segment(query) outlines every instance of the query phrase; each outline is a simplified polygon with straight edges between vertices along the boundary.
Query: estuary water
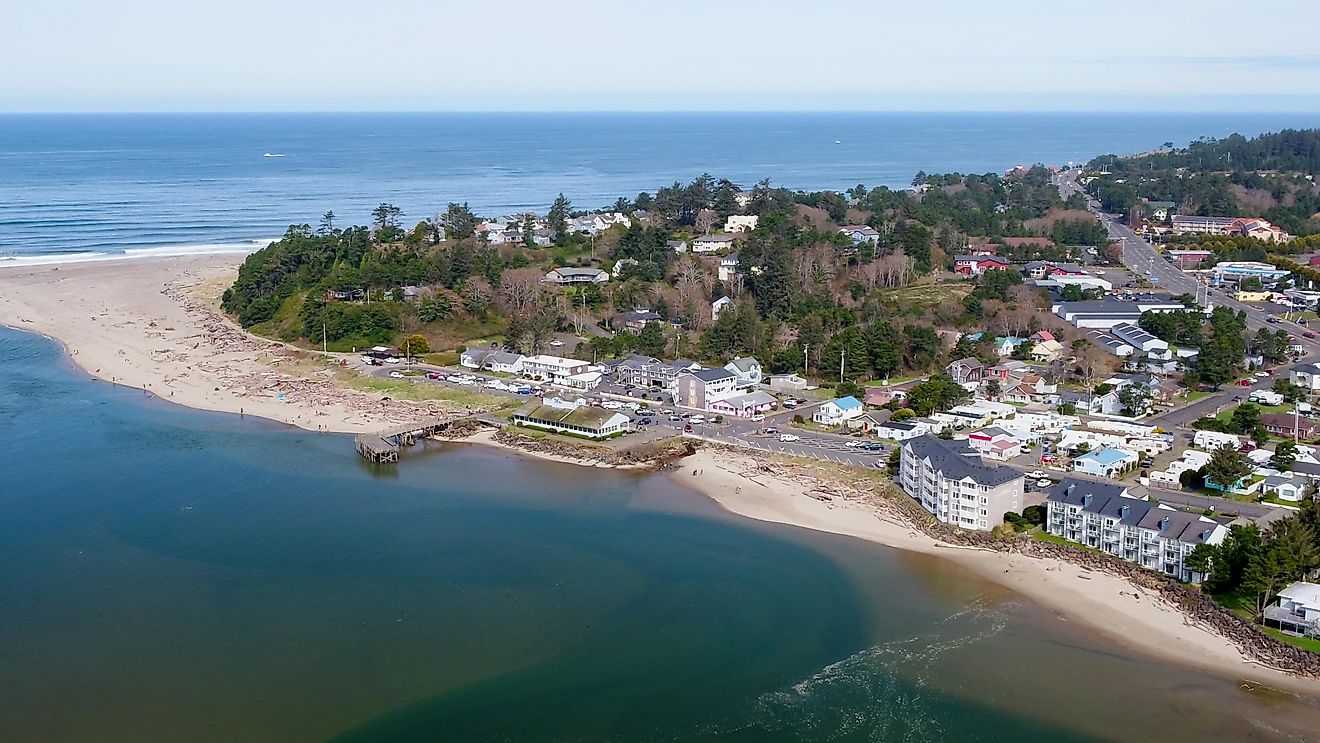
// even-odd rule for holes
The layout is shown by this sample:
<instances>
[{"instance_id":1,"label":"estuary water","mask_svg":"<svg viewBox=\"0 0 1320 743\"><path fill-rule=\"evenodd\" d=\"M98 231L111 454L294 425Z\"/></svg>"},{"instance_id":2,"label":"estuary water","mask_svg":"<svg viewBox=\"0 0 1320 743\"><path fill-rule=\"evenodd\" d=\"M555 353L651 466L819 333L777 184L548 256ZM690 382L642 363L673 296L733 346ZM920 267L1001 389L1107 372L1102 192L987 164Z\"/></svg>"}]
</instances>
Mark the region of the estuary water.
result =
<instances>
[{"instance_id":1,"label":"estuary water","mask_svg":"<svg viewBox=\"0 0 1320 743\"><path fill-rule=\"evenodd\" d=\"M1016 165L1081 163L1101 154L1138 152L1204 136L1253 135L1282 128L1317 126L1315 114L1213 113L713 113L0 115L0 261L49 262L125 256L251 250L282 234L289 224L317 224L324 212L334 210L341 225L368 223L371 208L386 200L402 208L407 225L442 212L448 202L467 202L480 214L494 218L530 208L543 214L560 191L579 208L596 209L676 181L686 182L705 172L749 187L763 178L794 189L846 189L856 185L906 187L916 172L1001 172Z\"/></svg>"},{"instance_id":2,"label":"estuary water","mask_svg":"<svg viewBox=\"0 0 1320 743\"><path fill-rule=\"evenodd\" d=\"M640 475L545 463L474 445L434 444L409 450L398 467L374 468L358 460L349 437L304 432L257 420L191 410L85 377L48 338L0 328L0 704L0 741L407 741L428 740L667 741L904 741L1289 739L1320 724L1314 704L1279 694L1242 690L1236 682L1141 659L944 562L838 537L735 518L661 475Z\"/></svg>"}]
</instances>

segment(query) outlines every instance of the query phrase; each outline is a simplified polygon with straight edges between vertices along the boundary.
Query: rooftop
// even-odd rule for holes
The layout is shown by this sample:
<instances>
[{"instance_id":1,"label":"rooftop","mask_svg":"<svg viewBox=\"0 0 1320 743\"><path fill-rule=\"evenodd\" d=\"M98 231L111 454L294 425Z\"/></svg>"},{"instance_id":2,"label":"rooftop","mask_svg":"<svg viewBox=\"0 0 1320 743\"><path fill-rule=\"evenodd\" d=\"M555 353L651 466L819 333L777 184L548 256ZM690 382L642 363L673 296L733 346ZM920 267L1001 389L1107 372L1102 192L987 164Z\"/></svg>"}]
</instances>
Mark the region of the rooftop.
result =
<instances>
[{"instance_id":1,"label":"rooftop","mask_svg":"<svg viewBox=\"0 0 1320 743\"><path fill-rule=\"evenodd\" d=\"M920 459L929 460L932 466L941 472L946 479L962 480L970 478L978 484L992 487L1024 479L1024 475L1011 467L982 464L978 454L963 441L942 440L930 434L906 441L904 446Z\"/></svg>"}]
</instances>

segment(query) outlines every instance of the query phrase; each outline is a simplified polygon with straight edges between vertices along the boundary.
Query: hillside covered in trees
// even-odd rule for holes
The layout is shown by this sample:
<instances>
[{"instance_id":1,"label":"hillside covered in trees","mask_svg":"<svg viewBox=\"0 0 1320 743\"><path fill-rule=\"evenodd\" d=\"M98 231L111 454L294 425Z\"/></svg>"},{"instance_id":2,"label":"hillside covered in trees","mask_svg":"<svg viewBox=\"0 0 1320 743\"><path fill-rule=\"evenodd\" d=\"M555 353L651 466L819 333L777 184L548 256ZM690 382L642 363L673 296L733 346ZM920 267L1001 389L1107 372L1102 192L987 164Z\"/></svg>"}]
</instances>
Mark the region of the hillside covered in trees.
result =
<instances>
[{"instance_id":1,"label":"hillside covered in trees","mask_svg":"<svg viewBox=\"0 0 1320 743\"><path fill-rule=\"evenodd\" d=\"M318 226L292 225L282 239L248 257L222 306L244 326L274 338L345 350L421 334L435 350L459 348L471 340L498 340L528 353L544 352L554 333L576 335L579 344L559 351L603 359L643 350L649 355L717 359L739 354L757 355L773 370L802 371L805 354L809 371L837 375L841 355L848 378L861 379L943 368L951 353L990 355L988 348L953 344L961 330L1028 332L1053 316L1036 312L1044 299L1015 272L995 272L976 283L950 273L954 257L974 241L991 245L1005 237L1053 237L1067 244L1099 244L1104 234L1080 203L1062 203L1045 167L997 175L918 175L911 190L855 187L845 192L793 192L762 181L746 192L730 182L706 176L616 201L607 212L576 211L561 194L545 217L528 214L483 221L463 204L451 204L441 217L403 229L399 209L382 203L371 227L338 228L331 213ZM735 247L707 255L673 249L715 231L732 216L757 217L755 228L738 234ZM550 268L597 268L611 273L608 282L560 286L543 281ZM642 332L615 332L610 318L637 309L648 309L660 317ZM598 230L575 230L591 213L608 217L609 226ZM858 241L841 228L870 227L872 236ZM1051 251L1066 256L1068 248L1017 246L1016 251ZM733 302L716 317L710 303L723 296Z\"/></svg>"},{"instance_id":2,"label":"hillside covered in trees","mask_svg":"<svg viewBox=\"0 0 1320 743\"><path fill-rule=\"evenodd\" d=\"M1320 170L1320 130L1289 130L1248 138L1237 134L1221 139L1201 139L1179 149L1168 143L1158 151L1125 157L1106 155L1093 159L1086 167L1090 188L1108 211L1127 213L1145 201L1173 201L1177 213L1190 215L1263 217L1296 236L1320 232L1320 189L1314 181Z\"/></svg>"}]
</instances>

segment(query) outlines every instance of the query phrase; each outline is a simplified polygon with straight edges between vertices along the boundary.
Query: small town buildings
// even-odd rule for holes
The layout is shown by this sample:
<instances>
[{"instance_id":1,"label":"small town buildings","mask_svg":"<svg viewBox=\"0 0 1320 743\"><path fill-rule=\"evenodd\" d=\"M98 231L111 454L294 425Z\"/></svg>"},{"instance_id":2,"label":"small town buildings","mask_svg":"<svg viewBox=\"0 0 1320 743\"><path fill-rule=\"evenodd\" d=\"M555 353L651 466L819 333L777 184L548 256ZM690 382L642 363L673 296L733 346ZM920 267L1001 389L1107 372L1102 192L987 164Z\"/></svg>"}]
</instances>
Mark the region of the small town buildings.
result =
<instances>
[{"instance_id":1,"label":"small town buildings","mask_svg":"<svg viewBox=\"0 0 1320 743\"><path fill-rule=\"evenodd\" d=\"M631 258L624 258L615 262L614 266L612 267L611 274L614 279L620 279L626 270L631 267L635 267L639 265L638 260Z\"/></svg>"},{"instance_id":2,"label":"small town buildings","mask_svg":"<svg viewBox=\"0 0 1320 743\"><path fill-rule=\"evenodd\" d=\"M1181 268L1193 267L1202 263L1212 255L1211 251L1190 249L1188 250L1179 250L1171 249L1166 251L1165 255L1172 259L1175 264Z\"/></svg>"},{"instance_id":3,"label":"small town buildings","mask_svg":"<svg viewBox=\"0 0 1320 743\"><path fill-rule=\"evenodd\" d=\"M1064 348L1060 342L1052 338L1044 340L1038 341L1034 343L1031 349L1030 354L1034 361L1045 364L1055 361L1062 356L1064 352Z\"/></svg>"},{"instance_id":4,"label":"small town buildings","mask_svg":"<svg viewBox=\"0 0 1320 743\"><path fill-rule=\"evenodd\" d=\"M730 215L728 218L723 230L726 233L736 233L749 232L755 230L759 219L758 215Z\"/></svg>"},{"instance_id":5,"label":"small town buildings","mask_svg":"<svg viewBox=\"0 0 1320 743\"><path fill-rule=\"evenodd\" d=\"M985 365L977 359L969 357L951 362L946 368L946 373L959 384L978 383L984 379Z\"/></svg>"},{"instance_id":6,"label":"small town buildings","mask_svg":"<svg viewBox=\"0 0 1320 743\"><path fill-rule=\"evenodd\" d=\"M1013 266L1006 260L998 256L959 255L955 257L954 268L955 273L970 276L979 276L989 270L1008 270Z\"/></svg>"},{"instance_id":7,"label":"small town buildings","mask_svg":"<svg viewBox=\"0 0 1320 743\"><path fill-rule=\"evenodd\" d=\"M729 371L722 369L700 369L682 372L675 379L675 404L694 409L707 410L709 405L716 400L729 397L736 387L737 377Z\"/></svg>"},{"instance_id":8,"label":"small town buildings","mask_svg":"<svg viewBox=\"0 0 1320 743\"><path fill-rule=\"evenodd\" d=\"M1213 284L1231 283L1235 284L1247 278L1257 278L1268 285L1272 285L1280 280L1290 276L1290 271L1277 268L1270 264L1253 261L1224 261L1217 264L1210 269L1210 277Z\"/></svg>"},{"instance_id":9,"label":"small town buildings","mask_svg":"<svg viewBox=\"0 0 1320 743\"><path fill-rule=\"evenodd\" d=\"M890 420L879 423L871 431L879 438L897 441L902 441L923 436L931 432L931 428L928 423L912 419L905 421L895 421Z\"/></svg>"},{"instance_id":10,"label":"small town buildings","mask_svg":"<svg viewBox=\"0 0 1320 743\"><path fill-rule=\"evenodd\" d=\"M1170 212L1175 206L1175 202L1165 201L1147 201L1146 206L1148 215L1151 220L1163 222L1168 220Z\"/></svg>"},{"instance_id":11,"label":"small town buildings","mask_svg":"<svg viewBox=\"0 0 1320 743\"><path fill-rule=\"evenodd\" d=\"M813 413L812 418L813 422L823 425L830 426L842 425L846 420L862 415L865 410L862 402L851 396L844 396L822 404Z\"/></svg>"},{"instance_id":12,"label":"small town buildings","mask_svg":"<svg viewBox=\"0 0 1320 743\"><path fill-rule=\"evenodd\" d=\"M736 376L738 386L760 384L763 378L763 369L759 361L751 357L736 357L723 367Z\"/></svg>"},{"instance_id":13,"label":"small town buildings","mask_svg":"<svg viewBox=\"0 0 1320 743\"><path fill-rule=\"evenodd\" d=\"M1000 427L991 427L968 434L968 445L983 457L989 459L1004 461L1017 457L1022 453L1022 442L1014 435Z\"/></svg>"},{"instance_id":14,"label":"small town buildings","mask_svg":"<svg viewBox=\"0 0 1320 743\"><path fill-rule=\"evenodd\" d=\"M848 237L855 248L865 243L869 243L873 245L878 244L880 237L880 233L873 228L863 225L850 225L839 228L838 232Z\"/></svg>"},{"instance_id":15,"label":"small town buildings","mask_svg":"<svg viewBox=\"0 0 1320 743\"><path fill-rule=\"evenodd\" d=\"M1197 430L1193 436L1193 445L1197 448L1207 451L1211 451L1228 446L1236 449L1241 446L1241 441L1238 436L1228 433L1204 430Z\"/></svg>"},{"instance_id":16,"label":"small town buildings","mask_svg":"<svg viewBox=\"0 0 1320 743\"><path fill-rule=\"evenodd\" d=\"M626 358L606 364L607 369L613 373L616 382L625 385L629 384L639 387L664 389L672 392L675 388L675 380L679 374L702 368L697 362L685 359L676 360L671 362L634 354Z\"/></svg>"},{"instance_id":17,"label":"small town buildings","mask_svg":"<svg viewBox=\"0 0 1320 743\"><path fill-rule=\"evenodd\" d=\"M1118 323L1110 328L1110 333L1116 338L1130 346L1138 352L1147 355L1159 357L1167 357L1170 353L1169 344L1133 323Z\"/></svg>"},{"instance_id":18,"label":"small town buildings","mask_svg":"<svg viewBox=\"0 0 1320 743\"><path fill-rule=\"evenodd\" d=\"M1168 300L1142 299L1134 301L1111 300L1104 300L1069 302L1058 302L1052 305L1051 311L1059 317L1079 328L1109 329L1120 323L1138 323L1143 312L1172 312L1187 309L1181 302Z\"/></svg>"},{"instance_id":19,"label":"small town buildings","mask_svg":"<svg viewBox=\"0 0 1320 743\"><path fill-rule=\"evenodd\" d=\"M1172 215L1171 220L1172 231L1175 235L1188 234L1207 234L1228 235L1232 234L1234 218L1230 217L1216 217L1189 215Z\"/></svg>"},{"instance_id":20,"label":"small town buildings","mask_svg":"<svg viewBox=\"0 0 1320 743\"><path fill-rule=\"evenodd\" d=\"M608 282L610 277L609 273L599 269L589 268L555 268L548 272L542 282L562 286L592 284L600 284Z\"/></svg>"},{"instance_id":21,"label":"small town buildings","mask_svg":"<svg viewBox=\"0 0 1320 743\"><path fill-rule=\"evenodd\" d=\"M694 253L703 254L714 253L733 248L737 238L731 234L715 234L701 236L692 240L690 249Z\"/></svg>"},{"instance_id":22,"label":"small town buildings","mask_svg":"<svg viewBox=\"0 0 1320 743\"><path fill-rule=\"evenodd\" d=\"M1290 368L1289 373L1291 383L1310 392L1320 391L1320 366L1313 363L1301 363Z\"/></svg>"},{"instance_id":23,"label":"small town buildings","mask_svg":"<svg viewBox=\"0 0 1320 743\"><path fill-rule=\"evenodd\" d=\"M770 375L769 383L770 389L777 392L796 393L805 392L811 388L809 382L804 378L792 373Z\"/></svg>"},{"instance_id":24,"label":"small town buildings","mask_svg":"<svg viewBox=\"0 0 1320 743\"><path fill-rule=\"evenodd\" d=\"M1229 532L1225 526L1205 516L1183 512L1164 505L1130 496L1124 485L1065 478L1047 496L1046 531L1055 536L1100 550L1184 581L1199 582L1204 576L1183 566L1185 559L1198 544L1220 544Z\"/></svg>"},{"instance_id":25,"label":"small town buildings","mask_svg":"<svg viewBox=\"0 0 1320 743\"><path fill-rule=\"evenodd\" d=\"M719 265L717 271L717 277L722 282L728 282L738 273L739 256L736 252L719 257Z\"/></svg>"},{"instance_id":26,"label":"small town buildings","mask_svg":"<svg viewBox=\"0 0 1320 743\"><path fill-rule=\"evenodd\" d=\"M1005 512L1021 512L1025 481L1024 476L1013 468L985 464L966 442L944 441L930 434L903 441L901 448L899 482L904 491L941 522L958 528L987 531L1002 523Z\"/></svg>"},{"instance_id":27,"label":"small town buildings","mask_svg":"<svg viewBox=\"0 0 1320 743\"><path fill-rule=\"evenodd\" d=\"M688 241L677 240L666 240L666 248L677 253L687 253L690 247Z\"/></svg>"},{"instance_id":28,"label":"small town buildings","mask_svg":"<svg viewBox=\"0 0 1320 743\"><path fill-rule=\"evenodd\" d=\"M1290 413L1270 413L1260 415L1260 422L1269 433L1289 438L1308 439L1315 437L1317 433L1317 423L1310 419Z\"/></svg>"},{"instance_id":29,"label":"small town buildings","mask_svg":"<svg viewBox=\"0 0 1320 743\"><path fill-rule=\"evenodd\" d=\"M1300 476L1295 477L1293 472L1283 472L1278 474L1266 477L1261 486L1261 490L1265 495L1289 502L1301 502L1310 484L1310 479Z\"/></svg>"},{"instance_id":30,"label":"small town buildings","mask_svg":"<svg viewBox=\"0 0 1320 743\"><path fill-rule=\"evenodd\" d=\"M749 417L773 410L779 402L771 395L763 391L755 391L750 393L736 394L709 402L707 408L710 412L735 417Z\"/></svg>"},{"instance_id":31,"label":"small town buildings","mask_svg":"<svg viewBox=\"0 0 1320 743\"><path fill-rule=\"evenodd\" d=\"M466 349L460 353L459 360L461 366L473 369L481 369L485 362L486 357L496 350L489 347L475 347Z\"/></svg>"},{"instance_id":32,"label":"small town buildings","mask_svg":"<svg viewBox=\"0 0 1320 743\"><path fill-rule=\"evenodd\" d=\"M1002 358L1011 356L1019 346L1025 343L1027 339L1018 338L1014 336L1008 336L1006 337L996 337L994 340L996 354Z\"/></svg>"},{"instance_id":33,"label":"small town buildings","mask_svg":"<svg viewBox=\"0 0 1320 743\"><path fill-rule=\"evenodd\" d=\"M629 429L629 417L619 412L574 403L555 398L530 402L515 412L510 419L515 425L598 439L614 436Z\"/></svg>"},{"instance_id":34,"label":"small town buildings","mask_svg":"<svg viewBox=\"0 0 1320 743\"><path fill-rule=\"evenodd\" d=\"M590 363L585 361L548 355L536 355L524 358L522 369L523 376L534 379L539 379L555 384L563 385L572 376L589 372Z\"/></svg>"},{"instance_id":35,"label":"small town buildings","mask_svg":"<svg viewBox=\"0 0 1320 743\"><path fill-rule=\"evenodd\" d=\"M1135 465L1139 460L1135 453L1121 449L1106 447L1083 454L1074 458L1072 464L1074 471L1106 478L1115 478L1121 474L1127 466Z\"/></svg>"},{"instance_id":36,"label":"small town buildings","mask_svg":"<svg viewBox=\"0 0 1320 743\"><path fill-rule=\"evenodd\" d=\"M1265 626L1272 627L1288 634L1316 638L1320 638L1320 584L1301 581L1292 583L1278 593L1276 602L1265 609L1263 619Z\"/></svg>"},{"instance_id":37,"label":"small town buildings","mask_svg":"<svg viewBox=\"0 0 1320 743\"><path fill-rule=\"evenodd\" d=\"M617 332L628 332L636 334L640 333L648 323L662 321L661 316L653 311L641 309L631 311L611 316L609 323L611 328Z\"/></svg>"},{"instance_id":38,"label":"small town buildings","mask_svg":"<svg viewBox=\"0 0 1320 743\"><path fill-rule=\"evenodd\" d=\"M722 296L715 300L711 304L711 309L712 321L718 320L719 314L734 302L729 296Z\"/></svg>"}]
</instances>

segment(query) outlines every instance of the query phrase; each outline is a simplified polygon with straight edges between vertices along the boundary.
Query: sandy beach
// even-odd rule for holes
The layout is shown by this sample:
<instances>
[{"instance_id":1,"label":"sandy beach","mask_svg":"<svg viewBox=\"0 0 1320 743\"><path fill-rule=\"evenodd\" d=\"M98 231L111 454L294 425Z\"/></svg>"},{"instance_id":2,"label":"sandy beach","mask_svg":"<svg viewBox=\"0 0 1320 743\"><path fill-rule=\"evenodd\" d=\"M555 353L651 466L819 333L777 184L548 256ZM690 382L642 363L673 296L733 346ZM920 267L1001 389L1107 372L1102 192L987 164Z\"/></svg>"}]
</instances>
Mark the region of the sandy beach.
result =
<instances>
[{"instance_id":1,"label":"sandy beach","mask_svg":"<svg viewBox=\"0 0 1320 743\"><path fill-rule=\"evenodd\" d=\"M698 490L732 513L760 520L855 537L895 548L939 556L1018 593L1056 613L1063 620L1085 624L1126 647L1174 662L1285 690L1320 697L1320 680L1301 678L1253 663L1216 632L1189 623L1185 614L1159 596L1145 591L1123 578L1058 560L943 544L906 524L900 516L887 514L869 505L834 499L826 502L807 495L817 484L759 471L751 458L724 450L703 449L679 462L678 471L671 476L675 482Z\"/></svg>"},{"instance_id":2,"label":"sandy beach","mask_svg":"<svg viewBox=\"0 0 1320 743\"><path fill-rule=\"evenodd\" d=\"M373 430L447 410L442 402L413 403L386 399L382 395L345 389L331 381L335 370L312 354L249 335L218 311L220 295L232 283L243 254L210 254L197 256L84 262L22 267L0 267L0 324L44 334L63 342L73 362L97 379L138 389L165 400L195 408L257 416L311 430L353 433Z\"/></svg>"},{"instance_id":3,"label":"sandy beach","mask_svg":"<svg viewBox=\"0 0 1320 743\"><path fill-rule=\"evenodd\" d=\"M336 432L368 431L443 409L443 403L402 402L343 388L333 381L334 370L314 355L249 335L217 311L220 294L233 281L241 255L204 255L195 257L113 261L0 269L0 324L45 334L61 341L76 364L98 379L139 389L175 403L201 409L258 416L308 429ZM940 556L1057 612L1060 618L1085 624L1135 650L1275 687L1320 696L1320 681L1302 679L1249 662L1219 634L1188 623L1183 612L1123 579L1060 561L942 544L873 506L839 499L824 502L804 494L817 484L760 473L750 457L707 449L683 460L673 480L708 495L730 512L751 518L855 537L900 549ZM598 462L510 447L484 431L466 440L578 465L609 466Z\"/></svg>"}]
</instances>

